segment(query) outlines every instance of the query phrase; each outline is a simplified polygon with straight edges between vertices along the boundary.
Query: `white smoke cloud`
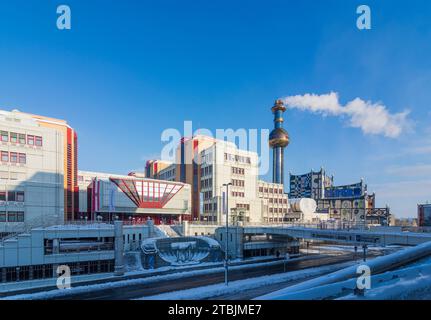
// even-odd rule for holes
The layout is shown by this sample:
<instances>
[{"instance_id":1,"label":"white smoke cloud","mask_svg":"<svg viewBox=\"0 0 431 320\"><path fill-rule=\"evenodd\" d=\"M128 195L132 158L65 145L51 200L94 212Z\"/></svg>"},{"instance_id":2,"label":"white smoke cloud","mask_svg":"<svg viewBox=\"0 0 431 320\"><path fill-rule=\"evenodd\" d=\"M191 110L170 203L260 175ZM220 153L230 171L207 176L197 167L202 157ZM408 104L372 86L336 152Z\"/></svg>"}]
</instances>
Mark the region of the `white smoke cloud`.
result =
<instances>
[{"instance_id":1,"label":"white smoke cloud","mask_svg":"<svg viewBox=\"0 0 431 320\"><path fill-rule=\"evenodd\" d=\"M306 110L326 116L330 115L335 116L339 116L348 118L348 125L352 127L359 128L366 134L372 134L376 135L381 134L387 137L396 138L405 130L410 126L408 118L409 111L407 110L392 115L382 103L374 103L357 98L349 102L344 106L339 103L338 93L330 92L332 93L322 95L310 94L290 96L283 99L286 107Z\"/></svg>"}]
</instances>

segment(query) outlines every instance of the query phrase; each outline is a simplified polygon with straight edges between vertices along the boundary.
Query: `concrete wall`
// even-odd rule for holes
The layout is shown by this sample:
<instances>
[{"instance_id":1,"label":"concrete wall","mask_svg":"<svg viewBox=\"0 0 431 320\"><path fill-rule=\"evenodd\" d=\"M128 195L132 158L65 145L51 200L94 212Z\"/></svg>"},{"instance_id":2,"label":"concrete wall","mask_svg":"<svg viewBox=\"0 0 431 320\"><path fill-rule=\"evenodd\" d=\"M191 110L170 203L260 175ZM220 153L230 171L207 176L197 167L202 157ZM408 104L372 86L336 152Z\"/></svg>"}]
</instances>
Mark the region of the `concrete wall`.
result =
<instances>
[{"instance_id":1,"label":"concrete wall","mask_svg":"<svg viewBox=\"0 0 431 320\"><path fill-rule=\"evenodd\" d=\"M189 221L184 221L182 225L182 232L183 236L198 236L203 235L208 236L212 236L215 234L215 230L221 226L217 225L194 224L187 222Z\"/></svg>"},{"instance_id":2,"label":"concrete wall","mask_svg":"<svg viewBox=\"0 0 431 320\"><path fill-rule=\"evenodd\" d=\"M45 254L44 249L44 240L67 239L94 238L114 238L114 229L112 225L102 224L96 224L94 225L63 225L44 228L39 228L33 229L29 234L21 234L14 238L0 242L0 267L35 265L84 261L103 260L109 260L114 258L114 250L100 251L89 251ZM139 250L140 241L148 238L154 236L153 225L123 225L124 245L124 251L135 250Z\"/></svg>"}]
</instances>

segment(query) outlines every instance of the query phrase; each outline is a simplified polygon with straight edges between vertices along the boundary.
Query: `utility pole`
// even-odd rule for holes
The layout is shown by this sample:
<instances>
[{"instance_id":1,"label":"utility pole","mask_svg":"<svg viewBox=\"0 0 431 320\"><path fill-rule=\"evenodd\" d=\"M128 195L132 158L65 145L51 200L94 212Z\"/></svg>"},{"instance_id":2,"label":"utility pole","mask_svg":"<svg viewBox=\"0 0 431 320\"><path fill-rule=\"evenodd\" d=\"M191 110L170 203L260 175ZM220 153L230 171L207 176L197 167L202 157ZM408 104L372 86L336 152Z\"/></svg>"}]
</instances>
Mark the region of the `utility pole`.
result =
<instances>
[{"instance_id":1,"label":"utility pole","mask_svg":"<svg viewBox=\"0 0 431 320\"><path fill-rule=\"evenodd\" d=\"M229 200L228 202L229 196L229 186L233 184L232 183L223 184L226 188L226 230L225 249L225 285L228 286L228 248L229 242L228 244L229 228L229 219L228 221L229 215L228 217L229 209Z\"/></svg>"}]
</instances>

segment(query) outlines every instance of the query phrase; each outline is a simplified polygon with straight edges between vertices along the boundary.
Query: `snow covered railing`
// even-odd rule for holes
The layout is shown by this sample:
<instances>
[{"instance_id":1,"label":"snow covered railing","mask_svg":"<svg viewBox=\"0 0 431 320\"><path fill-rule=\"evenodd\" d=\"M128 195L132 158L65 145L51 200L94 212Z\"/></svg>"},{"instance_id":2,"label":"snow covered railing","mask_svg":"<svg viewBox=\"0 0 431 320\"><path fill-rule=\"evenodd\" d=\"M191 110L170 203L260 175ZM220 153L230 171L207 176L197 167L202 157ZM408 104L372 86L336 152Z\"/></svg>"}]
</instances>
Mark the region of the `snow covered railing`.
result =
<instances>
[{"instance_id":1,"label":"snow covered railing","mask_svg":"<svg viewBox=\"0 0 431 320\"><path fill-rule=\"evenodd\" d=\"M353 266L327 275L323 277L310 280L257 298L258 299L266 300L267 299L272 300L301 299L301 293L308 295L308 299L321 298L319 291L322 292L323 287L328 289L327 295L329 296L334 293L330 290L334 290L340 287L340 282L347 281L343 284L349 289L350 280L356 283L356 279L359 275L357 269L359 265L367 265L371 271L371 275L376 275L396 268L431 255L431 242L427 242L417 246L404 249L400 251L365 262L359 263Z\"/></svg>"}]
</instances>

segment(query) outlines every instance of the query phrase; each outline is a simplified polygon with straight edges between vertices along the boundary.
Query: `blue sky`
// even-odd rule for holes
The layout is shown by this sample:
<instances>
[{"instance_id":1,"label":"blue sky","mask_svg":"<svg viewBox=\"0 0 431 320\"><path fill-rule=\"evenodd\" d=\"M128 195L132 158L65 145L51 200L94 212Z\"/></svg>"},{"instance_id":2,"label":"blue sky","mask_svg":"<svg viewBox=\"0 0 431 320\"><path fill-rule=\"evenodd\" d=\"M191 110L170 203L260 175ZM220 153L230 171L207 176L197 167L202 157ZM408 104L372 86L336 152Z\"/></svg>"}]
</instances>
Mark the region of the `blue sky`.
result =
<instances>
[{"instance_id":1,"label":"blue sky","mask_svg":"<svg viewBox=\"0 0 431 320\"><path fill-rule=\"evenodd\" d=\"M276 98L294 95L338 93L342 105L356 98L384 104L391 115L409 109L409 126L396 138L367 134L358 128L350 127L344 117L322 115L292 108L286 112L285 125L291 136L291 143L286 152L286 171L301 173L324 166L327 171L335 176L335 184L356 183L362 176L367 181L370 191L376 191L378 205L389 204L397 216L416 216L416 203L431 200L431 58L431 2L414 0L408 2L390 0L368 1L286 1L99 1L10 1L0 0L0 107L7 110L17 108L22 111L66 119L79 133L79 165L80 169L124 173L143 168L146 159L158 155L163 147L159 137L165 128L182 129L184 120L192 120L195 128L272 128L271 105ZM70 5L72 12L72 31L61 31L56 28L56 7L61 4ZM361 4L369 4L372 15L372 30L360 31L356 28L356 8Z\"/></svg>"}]
</instances>

